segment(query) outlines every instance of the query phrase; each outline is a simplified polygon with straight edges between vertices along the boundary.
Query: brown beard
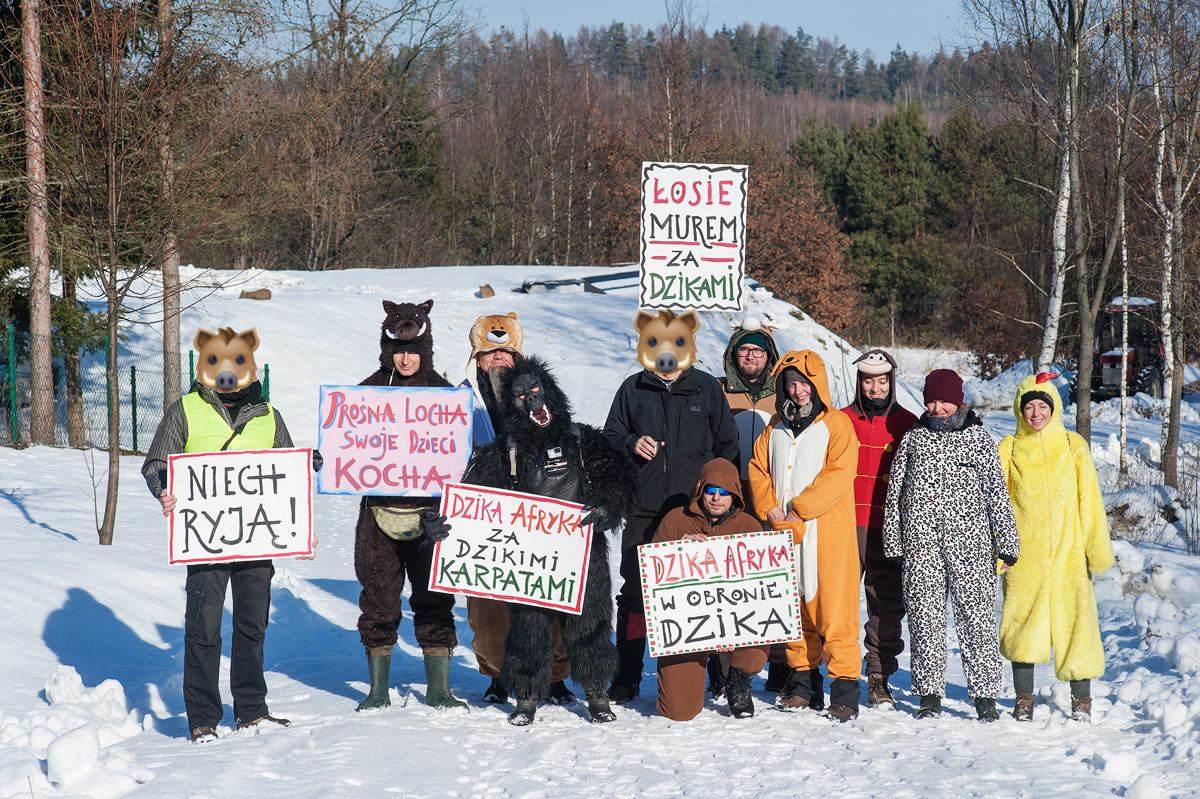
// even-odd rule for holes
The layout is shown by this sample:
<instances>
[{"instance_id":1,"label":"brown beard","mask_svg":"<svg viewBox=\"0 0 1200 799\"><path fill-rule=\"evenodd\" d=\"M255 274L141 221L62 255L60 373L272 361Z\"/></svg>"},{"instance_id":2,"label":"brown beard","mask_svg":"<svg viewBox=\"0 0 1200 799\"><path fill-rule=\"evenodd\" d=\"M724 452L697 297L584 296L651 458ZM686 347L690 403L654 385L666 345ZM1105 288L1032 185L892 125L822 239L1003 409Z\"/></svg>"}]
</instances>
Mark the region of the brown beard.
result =
<instances>
[{"instance_id":1,"label":"brown beard","mask_svg":"<svg viewBox=\"0 0 1200 799\"><path fill-rule=\"evenodd\" d=\"M484 373L491 388L493 396L498 398L502 396L501 385L501 380L504 372L512 367L503 366L496 367Z\"/></svg>"}]
</instances>

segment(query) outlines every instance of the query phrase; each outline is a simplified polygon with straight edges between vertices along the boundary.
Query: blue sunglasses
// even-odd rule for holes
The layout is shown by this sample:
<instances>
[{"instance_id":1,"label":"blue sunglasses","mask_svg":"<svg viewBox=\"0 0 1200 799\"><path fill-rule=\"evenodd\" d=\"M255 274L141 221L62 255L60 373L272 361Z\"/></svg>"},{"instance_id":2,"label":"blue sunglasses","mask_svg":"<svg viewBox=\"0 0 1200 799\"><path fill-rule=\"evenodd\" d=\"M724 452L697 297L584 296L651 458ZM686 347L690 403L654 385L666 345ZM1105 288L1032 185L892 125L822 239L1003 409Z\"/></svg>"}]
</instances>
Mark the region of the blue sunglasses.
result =
<instances>
[{"instance_id":1,"label":"blue sunglasses","mask_svg":"<svg viewBox=\"0 0 1200 799\"><path fill-rule=\"evenodd\" d=\"M704 489L704 493L711 496L714 495L723 497L730 495L730 491L721 487L713 485L707 485Z\"/></svg>"}]
</instances>

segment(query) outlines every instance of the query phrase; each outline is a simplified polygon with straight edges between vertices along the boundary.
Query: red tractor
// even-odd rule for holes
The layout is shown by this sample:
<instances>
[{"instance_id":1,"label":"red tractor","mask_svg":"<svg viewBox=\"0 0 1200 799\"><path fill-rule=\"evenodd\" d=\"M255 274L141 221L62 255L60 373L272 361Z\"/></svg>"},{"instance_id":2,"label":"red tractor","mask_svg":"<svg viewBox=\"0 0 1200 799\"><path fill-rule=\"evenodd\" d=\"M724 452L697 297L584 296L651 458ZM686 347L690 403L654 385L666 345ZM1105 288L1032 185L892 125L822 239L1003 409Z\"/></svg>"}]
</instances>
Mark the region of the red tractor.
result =
<instances>
[{"instance_id":1,"label":"red tractor","mask_svg":"<svg viewBox=\"0 0 1200 799\"><path fill-rule=\"evenodd\" d=\"M1129 297L1128 363L1127 370L1122 375L1122 324L1125 310L1122 300L1119 296L1103 309L1097 332L1097 353L1093 364L1092 383L1092 395L1095 400L1105 400L1119 395L1122 379L1126 381L1129 395L1140 392L1155 398L1162 398L1165 394L1163 381L1165 348L1163 339L1158 327L1159 309L1158 301L1140 297Z\"/></svg>"}]
</instances>

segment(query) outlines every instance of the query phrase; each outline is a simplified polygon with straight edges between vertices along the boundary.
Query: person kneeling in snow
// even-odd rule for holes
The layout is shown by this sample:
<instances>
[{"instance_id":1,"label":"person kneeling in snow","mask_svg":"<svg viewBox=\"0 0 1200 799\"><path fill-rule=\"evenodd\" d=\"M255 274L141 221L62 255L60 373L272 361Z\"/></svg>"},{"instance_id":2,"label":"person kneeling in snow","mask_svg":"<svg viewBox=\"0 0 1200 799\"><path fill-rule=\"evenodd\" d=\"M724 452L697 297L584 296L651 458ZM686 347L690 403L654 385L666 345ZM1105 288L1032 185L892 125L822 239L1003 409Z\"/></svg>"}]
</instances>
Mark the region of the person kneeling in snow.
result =
<instances>
[{"instance_id":1,"label":"person kneeling in snow","mask_svg":"<svg viewBox=\"0 0 1200 799\"><path fill-rule=\"evenodd\" d=\"M1051 381L1053 374L1044 373L1026 378L1019 386L1013 410L1017 420L1016 434L1005 437L999 446L1020 539L1021 560L1004 574L1004 598L1000 629L1000 653L1011 661L1016 698L1014 716L1019 721L1032 721L1034 706L1034 664L1049 661L1053 649L1056 676L1070 682L1073 717L1088 720L1091 711L1090 680L1103 674L1105 660L1091 575L1112 567L1114 556L1098 477L1086 440L1063 427L1060 396Z\"/></svg>"},{"instance_id":2,"label":"person kneeling in snow","mask_svg":"<svg viewBox=\"0 0 1200 799\"><path fill-rule=\"evenodd\" d=\"M197 743L214 739L223 711L219 682L221 659L221 623L227 586L233 582L233 637L231 650L230 679L237 729L244 729L268 722L288 727L290 721L269 715L266 699L267 690L263 668L263 652L270 605L270 584L275 569L270 559L187 566L183 690L191 739ZM253 328L239 334L227 327L216 333L200 329L193 344L200 355L197 377L190 390L167 409L157 429L141 470L150 491L160 502L165 517L176 507L176 498L167 492L167 458L171 454L256 450L294 446L280 413L263 399L253 354L260 342Z\"/></svg>"},{"instance_id":3,"label":"person kneeling in snow","mask_svg":"<svg viewBox=\"0 0 1200 799\"><path fill-rule=\"evenodd\" d=\"M754 517L745 512L741 481L736 467L727 459L715 458L703 466L690 505L669 512L658 527L651 542L704 540L709 536L723 536L761 531L762 526ZM674 721L689 721L703 709L706 665L711 653L701 652L658 658L658 712ZM724 686L730 712L735 718L752 717L754 712L751 690L751 677L761 671L767 660L768 646L716 649L729 655L729 669Z\"/></svg>"},{"instance_id":4,"label":"person kneeling in snow","mask_svg":"<svg viewBox=\"0 0 1200 799\"><path fill-rule=\"evenodd\" d=\"M591 722L615 721L605 689L617 668L617 654L613 642L613 608L606 533L619 527L629 516L635 505L634 471L630 460L606 442L597 428L572 422L570 403L541 359L529 356L504 374L501 382L503 407L496 442L475 452L463 483L500 488L584 504L586 511L581 523L593 526L582 612L574 615L525 604L509 603L510 627L505 643L501 679L516 699L516 708L508 719L515 727L532 724L539 700L548 698L551 679L551 647L554 622L560 623L572 677L584 690ZM432 537L447 537L450 527L441 516L426 531Z\"/></svg>"},{"instance_id":5,"label":"person kneeling in snow","mask_svg":"<svg viewBox=\"0 0 1200 799\"><path fill-rule=\"evenodd\" d=\"M358 629L366 654L370 685L368 696L357 706L358 711L389 707L388 683L392 650L397 641L401 610L401 596L407 576L411 591L410 599L415 637L422 650L427 682L425 704L439 708L466 707L466 703L454 697L449 686L450 659L457 642L453 612L454 596L428 589L434 551L424 533L429 522L437 517L437 498L367 496L361 500L355 535L355 574L362 586ZM359 384L364 386L451 387L434 369L431 324L428 314L434 303L431 299L421 304L382 302L386 316L381 326L379 368Z\"/></svg>"}]
</instances>

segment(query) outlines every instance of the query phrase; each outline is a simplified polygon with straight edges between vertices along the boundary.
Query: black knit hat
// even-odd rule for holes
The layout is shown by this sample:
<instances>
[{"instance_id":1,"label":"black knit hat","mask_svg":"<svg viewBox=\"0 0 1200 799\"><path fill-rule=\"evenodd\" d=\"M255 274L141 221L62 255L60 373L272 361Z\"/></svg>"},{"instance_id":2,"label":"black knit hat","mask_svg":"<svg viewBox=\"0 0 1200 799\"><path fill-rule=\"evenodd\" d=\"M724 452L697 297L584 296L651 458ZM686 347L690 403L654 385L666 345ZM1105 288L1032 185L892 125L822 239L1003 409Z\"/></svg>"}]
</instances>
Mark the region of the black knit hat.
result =
<instances>
[{"instance_id":1,"label":"black knit hat","mask_svg":"<svg viewBox=\"0 0 1200 799\"><path fill-rule=\"evenodd\" d=\"M1038 390L1026 391L1021 397L1020 404L1020 408L1023 413L1028 404L1035 400L1042 400L1053 411L1055 407L1055 402L1048 393Z\"/></svg>"}]
</instances>

